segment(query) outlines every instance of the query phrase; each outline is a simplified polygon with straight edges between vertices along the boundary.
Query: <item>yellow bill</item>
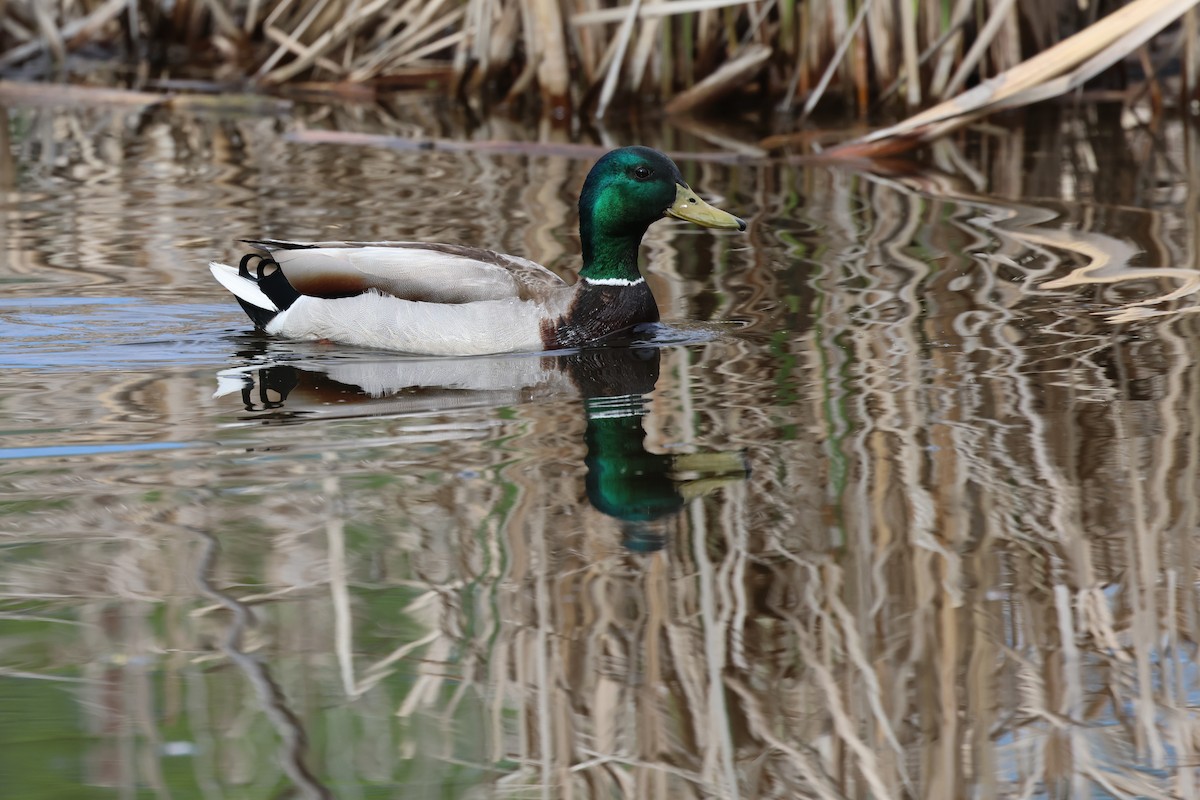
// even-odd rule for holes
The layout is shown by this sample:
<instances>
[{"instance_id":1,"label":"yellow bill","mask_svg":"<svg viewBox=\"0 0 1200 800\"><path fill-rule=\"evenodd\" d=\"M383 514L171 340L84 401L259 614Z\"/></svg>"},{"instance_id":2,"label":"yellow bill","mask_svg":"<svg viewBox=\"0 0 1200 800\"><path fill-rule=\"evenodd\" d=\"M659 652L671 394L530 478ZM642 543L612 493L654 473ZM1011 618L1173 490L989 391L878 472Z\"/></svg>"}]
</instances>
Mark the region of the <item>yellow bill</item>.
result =
<instances>
[{"instance_id":1,"label":"yellow bill","mask_svg":"<svg viewBox=\"0 0 1200 800\"><path fill-rule=\"evenodd\" d=\"M675 201L666 211L667 215L709 228L745 231L746 227L745 221L707 203L688 187L682 184L677 184L677 195Z\"/></svg>"}]
</instances>

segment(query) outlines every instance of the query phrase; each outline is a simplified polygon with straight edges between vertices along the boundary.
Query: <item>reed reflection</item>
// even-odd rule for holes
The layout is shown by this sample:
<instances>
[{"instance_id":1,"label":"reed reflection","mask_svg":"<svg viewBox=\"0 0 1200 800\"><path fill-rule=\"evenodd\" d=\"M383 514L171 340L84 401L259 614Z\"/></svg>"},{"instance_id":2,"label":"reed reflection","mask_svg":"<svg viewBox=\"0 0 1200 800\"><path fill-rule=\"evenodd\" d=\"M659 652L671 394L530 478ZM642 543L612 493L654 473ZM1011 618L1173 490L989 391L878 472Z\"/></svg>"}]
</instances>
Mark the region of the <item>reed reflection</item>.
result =
<instances>
[{"instance_id":1,"label":"reed reflection","mask_svg":"<svg viewBox=\"0 0 1200 800\"><path fill-rule=\"evenodd\" d=\"M579 394L585 415L586 472L585 485L587 501L597 510L619 522L625 548L646 553L666 546L669 521L689 500L709 494L723 486L745 480L750 471L743 453L732 451L662 454L646 450L644 420L649 412L648 399L658 383L661 354L659 346L644 346L599 348L555 356L466 359L278 363L225 371L220 375L220 395L238 390L250 418L278 422L420 413L485 406L500 408L528 400L533 395Z\"/></svg>"},{"instance_id":2,"label":"reed reflection","mask_svg":"<svg viewBox=\"0 0 1200 800\"><path fill-rule=\"evenodd\" d=\"M329 800L334 795L313 773L310 763L308 736L303 723L273 674L271 664L247 651L246 636L256 625L251 607L214 582L215 565L219 557L220 546L216 537L206 531L194 530L204 543L196 573L196 582L204 594L229 613L229 622L219 646L221 651L243 674L249 685L253 687L258 705L275 730L280 742L278 762L298 796L310 800Z\"/></svg>"},{"instance_id":3,"label":"reed reflection","mask_svg":"<svg viewBox=\"0 0 1200 800\"><path fill-rule=\"evenodd\" d=\"M91 180L80 140L40 139L76 171L24 163L8 213L6 447L101 444L96 454L6 460L4 672L8 795L33 797L40 770L70 775L74 742L96 749L90 781L146 794L135 766L166 775L159 794L188 795L176 747L194 737L195 771L216 797L284 784L272 754L288 741L226 643L224 591L255 611L243 649L266 665L310 735L312 771L340 794L527 797L1186 797L1196 784L1200 430L1197 294L1169 297L1196 262L1196 192L1167 167L1197 163L1170 147L1090 173L1060 156L1092 146L1077 134L1002 135L979 183L927 173L866 177L828 169L702 165L696 183L737 187L740 205L761 209L744 249L663 227L648 250L665 318L748 321L738 334L676 348L431 362L313 347L255 345L231 362L228 330L243 330L194 269L235 230L281 230L315 238L481 239L569 270L575 262L571 202L584 162L510 155L419 154L282 142L274 126L150 120L142 129L111 126L121 181ZM1167 316L1112 326L1106 312L1153 298ZM197 585L199 530L220 538L221 556ZM86 679L82 703L66 708L60 680ZM212 401L212 371L238 364L223 375L222 396ZM91 297L95 304L48 312L65 298ZM742 447L754 465L752 482L737 470ZM675 515L679 501L724 486ZM334 112L325 126L352 128Z\"/></svg>"}]
</instances>

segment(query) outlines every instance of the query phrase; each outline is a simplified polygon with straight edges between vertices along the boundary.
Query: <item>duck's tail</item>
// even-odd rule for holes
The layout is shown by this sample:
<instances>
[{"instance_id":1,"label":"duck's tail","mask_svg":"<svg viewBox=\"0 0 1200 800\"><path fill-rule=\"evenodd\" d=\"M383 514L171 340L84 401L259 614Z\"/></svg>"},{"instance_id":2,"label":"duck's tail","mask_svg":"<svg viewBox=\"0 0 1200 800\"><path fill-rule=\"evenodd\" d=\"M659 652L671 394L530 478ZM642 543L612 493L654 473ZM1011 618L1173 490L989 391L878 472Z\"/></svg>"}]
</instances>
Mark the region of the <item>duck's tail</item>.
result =
<instances>
[{"instance_id":1,"label":"duck's tail","mask_svg":"<svg viewBox=\"0 0 1200 800\"><path fill-rule=\"evenodd\" d=\"M257 327L263 330L282 311L286 310L300 296L286 280L273 261L256 254L252 254L243 258L238 268L216 262L210 262L210 269L216 280L232 293ZM250 272L247 262L254 257L259 259L258 269ZM277 268L264 272L265 261Z\"/></svg>"}]
</instances>

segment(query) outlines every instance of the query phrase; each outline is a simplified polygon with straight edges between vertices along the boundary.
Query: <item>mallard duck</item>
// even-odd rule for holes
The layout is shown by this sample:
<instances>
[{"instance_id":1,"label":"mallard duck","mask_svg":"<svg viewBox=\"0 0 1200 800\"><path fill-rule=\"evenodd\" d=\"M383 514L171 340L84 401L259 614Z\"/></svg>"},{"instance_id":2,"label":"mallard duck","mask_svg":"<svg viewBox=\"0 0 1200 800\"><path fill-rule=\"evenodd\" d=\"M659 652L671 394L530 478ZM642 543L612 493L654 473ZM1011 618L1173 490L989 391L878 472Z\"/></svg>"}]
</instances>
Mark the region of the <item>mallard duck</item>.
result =
<instances>
[{"instance_id":1,"label":"mallard duck","mask_svg":"<svg viewBox=\"0 0 1200 800\"><path fill-rule=\"evenodd\" d=\"M473 355L576 347L659 318L657 305L638 267L638 248L647 228L667 215L713 229L745 230L746 222L705 202L687 185L675 164L664 154L646 147L626 147L604 154L587 175L579 200L583 264L578 282L569 285L547 268L526 259L467 246L405 242L294 242L274 240L245 240L262 252L245 254L237 268L214 262L209 265L216 279L231 291L259 329L291 339L326 340L359 346L430 355Z\"/></svg>"}]
</instances>

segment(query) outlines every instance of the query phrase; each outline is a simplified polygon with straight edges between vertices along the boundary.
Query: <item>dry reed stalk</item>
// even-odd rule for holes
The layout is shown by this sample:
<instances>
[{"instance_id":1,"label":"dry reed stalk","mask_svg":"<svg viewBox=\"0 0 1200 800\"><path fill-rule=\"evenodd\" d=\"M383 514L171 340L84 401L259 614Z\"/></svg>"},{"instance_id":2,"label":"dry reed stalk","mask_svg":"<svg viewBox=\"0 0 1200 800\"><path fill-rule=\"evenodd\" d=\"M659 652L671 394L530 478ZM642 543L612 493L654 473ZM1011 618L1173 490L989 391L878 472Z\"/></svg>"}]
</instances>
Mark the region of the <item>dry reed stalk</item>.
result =
<instances>
[{"instance_id":1,"label":"dry reed stalk","mask_svg":"<svg viewBox=\"0 0 1200 800\"><path fill-rule=\"evenodd\" d=\"M917 48L916 15L916 4L909 2L900 3L900 37L901 51L905 74L905 95L906 103L909 108L917 107L921 101L921 90Z\"/></svg>"},{"instance_id":2,"label":"dry reed stalk","mask_svg":"<svg viewBox=\"0 0 1200 800\"><path fill-rule=\"evenodd\" d=\"M488 73L489 52L488 47L492 38L491 29L493 20L489 0L468 0L465 10L464 23L464 43L454 50L453 63L454 74L460 87L467 76L468 66L479 71L475 76L476 87L482 76ZM375 36L376 41L381 37Z\"/></svg>"},{"instance_id":3,"label":"dry reed stalk","mask_svg":"<svg viewBox=\"0 0 1200 800\"><path fill-rule=\"evenodd\" d=\"M298 39L275 28L271 28L266 31L267 38L281 47L279 52L295 56L294 60L279 70L287 70L289 66L297 63L301 64L301 70L313 65L339 76L341 71L338 64L321 55L318 49L306 46ZM275 72L262 76L263 81L267 83L272 82Z\"/></svg>"},{"instance_id":4,"label":"dry reed stalk","mask_svg":"<svg viewBox=\"0 0 1200 800\"><path fill-rule=\"evenodd\" d=\"M632 0L627 15L621 24L616 37L616 45L599 97L595 113L596 119L602 119L615 92L617 83L622 66L625 60L625 55L641 5L641 0Z\"/></svg>"},{"instance_id":5,"label":"dry reed stalk","mask_svg":"<svg viewBox=\"0 0 1200 800\"><path fill-rule=\"evenodd\" d=\"M628 88L631 93L636 93L640 91L646 79L646 73L656 48L660 41L660 27L662 23L662 19L658 17L652 17L641 22L641 27L628 72ZM647 0L651 3L665 2L665 0Z\"/></svg>"},{"instance_id":6,"label":"dry reed stalk","mask_svg":"<svg viewBox=\"0 0 1200 800\"><path fill-rule=\"evenodd\" d=\"M349 79L353 81L367 80L385 73L389 65L412 53L420 43L439 33L447 26L455 22L469 10L470 6L452 8L440 16L436 16L446 4L446 0L437 0L421 3L417 0L410 0L391 14L383 27L373 36L370 46L353 64ZM396 30L403 23L403 28Z\"/></svg>"},{"instance_id":7,"label":"dry reed stalk","mask_svg":"<svg viewBox=\"0 0 1200 800\"><path fill-rule=\"evenodd\" d=\"M754 44L746 47L734 58L724 64L712 74L697 84L674 97L666 106L667 114L680 114L708 104L740 88L749 77L759 71L771 57L772 49L766 45Z\"/></svg>"},{"instance_id":8,"label":"dry reed stalk","mask_svg":"<svg viewBox=\"0 0 1200 800\"><path fill-rule=\"evenodd\" d=\"M650 75L665 96L679 86L688 87L739 58L739 45L755 41L787 55L785 107L796 92L805 94L810 110L837 81L860 110L868 102L868 61L878 82L890 87L879 97L885 101L902 76L910 104L925 96L918 70L932 55L938 58L928 89L932 95L951 93L974 73L1009 65L1017 55L1017 5L1010 0L991 1L983 30L966 57L956 58L969 0L958 0L943 26L943 7L935 1L901 4L899 19L890 4L860 3L855 8L857 23L850 21L848 6L787 0L671 0L602 7L597 0L466 0L449 9L442 0L426 3L409 0L390 10L364 0L285 0L265 8L260 0L181 0L172 11L176 29L187 39L208 34L230 60L246 56L246 33L261 26L263 38L275 46L258 61L257 76L269 84L294 81L311 70L356 82L384 80L413 63L448 50L455 73L463 77L470 63L481 66L473 85L519 58L521 41L528 56L510 96L536 84L550 95L564 99L571 91L598 90L604 112L612 105L622 70L632 92L643 90ZM32 39L31 26L45 32L45 13L24 19L11 13L3 19L7 31ZM55 37L39 36L37 42L26 41L2 57L7 64L29 57ZM564 17L582 72L582 81L566 73L568 46L562 32ZM1031 12L1031 29L1040 40L1049 35L1051 23ZM113 18L122 12L119 1L97 6ZM615 33L599 31L597 25L622 23ZM83 6L67 6L67 14L79 14ZM603 86L594 86L601 71L607 76ZM917 55L921 41L933 42ZM68 50L73 40L59 35ZM610 54L601 68L601 52Z\"/></svg>"},{"instance_id":9,"label":"dry reed stalk","mask_svg":"<svg viewBox=\"0 0 1200 800\"><path fill-rule=\"evenodd\" d=\"M984 54L1002 28L1008 22L1017 0L996 0L987 21L967 52L959 63L957 70L947 82L941 94L942 98L960 91L970 74L977 69Z\"/></svg>"},{"instance_id":10,"label":"dry reed stalk","mask_svg":"<svg viewBox=\"0 0 1200 800\"><path fill-rule=\"evenodd\" d=\"M386 47L380 49L371 55L371 63L357 69L351 75L351 80L359 80L374 76L381 76L393 73L405 66L421 60L431 54L460 43L466 38L466 32L462 30L455 31L432 41L424 41L424 37L432 35L445 28L436 23L444 22L448 25L456 22L465 13L465 9L460 7L452 10L411 38L398 37Z\"/></svg>"},{"instance_id":11,"label":"dry reed stalk","mask_svg":"<svg viewBox=\"0 0 1200 800\"><path fill-rule=\"evenodd\" d=\"M844 86L848 84L847 77L847 65L844 60L845 44L850 41L849 33L850 21L847 10L846 4L838 2L827 3L829 26L825 34L825 40L822 44L822 57L830 59L828 63L838 72L840 83ZM835 58L828 56L832 45L834 54L841 48L843 56Z\"/></svg>"},{"instance_id":12,"label":"dry reed stalk","mask_svg":"<svg viewBox=\"0 0 1200 800\"><path fill-rule=\"evenodd\" d=\"M969 17L971 6L971 0L956 0L949 24L935 42L923 52L920 60L922 64L935 53L939 56L930 81L930 95L945 99L946 93L945 87L950 78L950 72L956 59L959 55L962 38L962 27ZM890 95L892 87L883 93L883 97Z\"/></svg>"},{"instance_id":13,"label":"dry reed stalk","mask_svg":"<svg viewBox=\"0 0 1200 800\"><path fill-rule=\"evenodd\" d=\"M1200 13L1194 7L1185 14L1183 22L1183 43L1184 47L1183 64L1183 73L1184 79L1182 89L1184 93L1183 102L1184 106L1194 109L1194 104L1200 103Z\"/></svg>"},{"instance_id":14,"label":"dry reed stalk","mask_svg":"<svg viewBox=\"0 0 1200 800\"><path fill-rule=\"evenodd\" d=\"M332 0L315 0L289 32L276 27L275 20L282 16L283 10L291 4L291 0L283 0L273 13L264 21L264 30L269 38L273 38L278 46L258 68L257 77L264 78L287 53L301 50L300 42L310 26L323 12Z\"/></svg>"},{"instance_id":15,"label":"dry reed stalk","mask_svg":"<svg viewBox=\"0 0 1200 800\"><path fill-rule=\"evenodd\" d=\"M167 94L95 87L20 82L0 80L0 100L4 105L25 106L151 106L171 102L171 95Z\"/></svg>"},{"instance_id":16,"label":"dry reed stalk","mask_svg":"<svg viewBox=\"0 0 1200 800\"><path fill-rule=\"evenodd\" d=\"M264 80L270 83L281 83L294 77L314 63L319 61L327 65L326 69L335 75L342 75L343 67L328 60L325 55L373 17L376 13L389 5L390 0L376 0L358 8L358 0L352 0L351 5L344 17L314 40L298 57L288 64L274 70L264 76ZM297 35L293 34L287 37L288 44L295 44ZM273 35L276 29L272 28L268 32Z\"/></svg>"},{"instance_id":17,"label":"dry reed stalk","mask_svg":"<svg viewBox=\"0 0 1200 800\"><path fill-rule=\"evenodd\" d=\"M514 3L507 3L500 12L500 18L493 29L495 33L487 47L488 57L486 63L489 69L489 73L508 65L514 59L519 43L518 31L520 22L520 14Z\"/></svg>"},{"instance_id":18,"label":"dry reed stalk","mask_svg":"<svg viewBox=\"0 0 1200 800\"><path fill-rule=\"evenodd\" d=\"M68 42L73 48L83 44L99 33L100 29L117 18L126 7L128 0L107 0L103 4L82 18L66 22L56 36L56 40L64 43L64 51ZM13 48L0 56L0 67L19 63L37 54L47 47L47 41L41 38L35 38Z\"/></svg>"},{"instance_id":19,"label":"dry reed stalk","mask_svg":"<svg viewBox=\"0 0 1200 800\"><path fill-rule=\"evenodd\" d=\"M852 41L857 37L859 28L865 19L874 4L872 0L864 0L854 18L847 29L817 85L806 101L801 113L801 119L807 118L821 98L835 70L842 61Z\"/></svg>"},{"instance_id":20,"label":"dry reed stalk","mask_svg":"<svg viewBox=\"0 0 1200 800\"><path fill-rule=\"evenodd\" d=\"M713 51L719 29L711 21L716 11L734 6L750 5L751 0L678 0L643 4L640 0L618 9L593 9L569 14L568 26L581 32L590 27L607 22L621 22L615 37L609 40L605 53L592 72L606 71L598 105L598 116L602 116L612 99L636 21L640 20L643 26L635 48L629 80L630 89L637 92L654 52L654 43L659 26L658 21L661 17L680 16L683 28L679 53L674 52L674 40L670 24L663 25L658 72L663 93L670 93L674 75L679 75L686 86L692 83L692 43L701 51L700 59L705 60L704 52ZM693 36L693 14L700 13L700 34ZM730 14L726 19L727 24L732 25L734 17Z\"/></svg>"},{"instance_id":21,"label":"dry reed stalk","mask_svg":"<svg viewBox=\"0 0 1200 800\"><path fill-rule=\"evenodd\" d=\"M885 86L893 82L896 72L894 45L892 34L895 23L895 7L889 2L872 2L870 10L866 15L866 39L871 60L871 66L875 68L875 80Z\"/></svg>"},{"instance_id":22,"label":"dry reed stalk","mask_svg":"<svg viewBox=\"0 0 1200 800\"><path fill-rule=\"evenodd\" d=\"M208 11L220 32L234 42L239 41L243 38L243 30L234 22L233 18L221 0L203 0L203 4Z\"/></svg>"},{"instance_id":23,"label":"dry reed stalk","mask_svg":"<svg viewBox=\"0 0 1200 800\"><path fill-rule=\"evenodd\" d=\"M1043 52L961 94L894 125L833 149L830 153L839 157L882 153L907 148L938 138L989 112L1042 100L1070 91L1132 51L1196 5L1197 0L1135 0L1086 29Z\"/></svg>"},{"instance_id":24,"label":"dry reed stalk","mask_svg":"<svg viewBox=\"0 0 1200 800\"><path fill-rule=\"evenodd\" d=\"M827 8L825 4L812 4L806 3L804 27L805 35L798 65L799 70L796 83L800 94L806 96L810 92L815 81L814 77L820 66L820 59L823 52L826 35Z\"/></svg>"},{"instance_id":25,"label":"dry reed stalk","mask_svg":"<svg viewBox=\"0 0 1200 800\"><path fill-rule=\"evenodd\" d=\"M66 49L50 7L50 3L45 0L32 0L32 8L37 26L45 43L46 48L56 63L61 64L66 60Z\"/></svg>"},{"instance_id":26,"label":"dry reed stalk","mask_svg":"<svg viewBox=\"0 0 1200 800\"><path fill-rule=\"evenodd\" d=\"M991 53L991 61L992 69L980 76L985 78L994 73L1007 70L1020 63L1022 59L1021 35L1020 31L1019 6L1006 15L1000 25L1000 29L995 38ZM1002 0L992 0L993 14L998 7Z\"/></svg>"},{"instance_id":27,"label":"dry reed stalk","mask_svg":"<svg viewBox=\"0 0 1200 800\"><path fill-rule=\"evenodd\" d=\"M563 20L558 0L521 0L529 9L527 17L533 28L527 28L525 34L536 42L532 59L535 63L538 84L543 100L549 109L563 109L569 104L570 82L569 64Z\"/></svg>"},{"instance_id":28,"label":"dry reed stalk","mask_svg":"<svg viewBox=\"0 0 1200 800\"><path fill-rule=\"evenodd\" d=\"M667 2L642 5L638 13L639 20L651 17L676 16L751 4L757 0L671 0ZM589 26L608 23L617 23L622 21L628 13L630 6L624 6L604 9L576 14L571 17L570 24L577 26Z\"/></svg>"}]
</instances>

